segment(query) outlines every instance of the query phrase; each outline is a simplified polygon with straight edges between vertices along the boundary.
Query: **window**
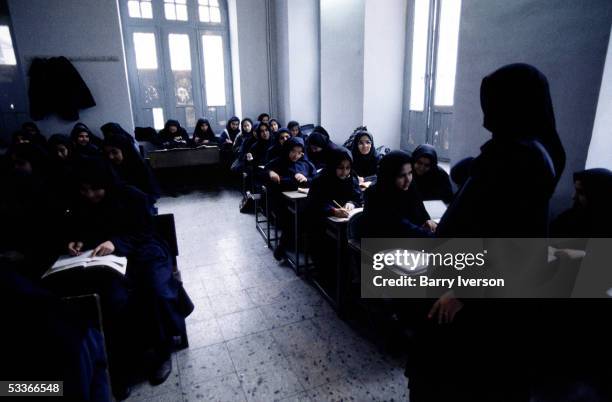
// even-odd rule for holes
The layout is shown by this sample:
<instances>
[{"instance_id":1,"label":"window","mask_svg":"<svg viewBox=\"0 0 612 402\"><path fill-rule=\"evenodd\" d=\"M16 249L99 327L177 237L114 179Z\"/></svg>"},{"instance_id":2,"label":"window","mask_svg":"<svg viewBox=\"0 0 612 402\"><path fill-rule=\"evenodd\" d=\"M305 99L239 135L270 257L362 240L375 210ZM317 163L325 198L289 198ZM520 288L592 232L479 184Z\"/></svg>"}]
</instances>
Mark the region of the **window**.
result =
<instances>
[{"instance_id":1,"label":"window","mask_svg":"<svg viewBox=\"0 0 612 402\"><path fill-rule=\"evenodd\" d=\"M412 9L410 18L411 40L408 45L411 46L410 78L408 140L408 146L415 147L422 143L430 143L436 147L439 155L444 159L448 153L454 101L455 81L458 47L458 41L461 7L461 0L412 0Z\"/></svg>"},{"instance_id":2,"label":"window","mask_svg":"<svg viewBox=\"0 0 612 402\"><path fill-rule=\"evenodd\" d=\"M129 0L127 4L128 8L129 17L134 18L140 18L149 19L153 18L153 11L152 4L151 0Z\"/></svg>"},{"instance_id":3,"label":"window","mask_svg":"<svg viewBox=\"0 0 612 402\"><path fill-rule=\"evenodd\" d=\"M0 65L15 65L17 64L12 42L10 31L8 25L0 25Z\"/></svg>"},{"instance_id":4,"label":"window","mask_svg":"<svg viewBox=\"0 0 612 402\"><path fill-rule=\"evenodd\" d=\"M125 42L128 73L134 118L136 126L162 128L165 119L176 119L190 131L199 118L207 118L219 133L224 127L226 122L233 113L233 100L231 89L229 34L227 23L227 3L220 0L120 0Z\"/></svg>"}]
</instances>

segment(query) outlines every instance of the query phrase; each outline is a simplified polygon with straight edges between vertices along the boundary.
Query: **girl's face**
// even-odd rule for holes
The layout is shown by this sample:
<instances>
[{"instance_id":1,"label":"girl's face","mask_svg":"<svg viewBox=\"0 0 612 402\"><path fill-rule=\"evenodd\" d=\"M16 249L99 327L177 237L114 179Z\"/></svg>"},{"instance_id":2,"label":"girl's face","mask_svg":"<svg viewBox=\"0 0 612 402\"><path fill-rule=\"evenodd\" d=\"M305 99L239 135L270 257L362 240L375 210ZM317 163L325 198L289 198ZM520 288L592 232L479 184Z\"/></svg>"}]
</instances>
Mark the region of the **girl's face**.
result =
<instances>
[{"instance_id":1,"label":"girl's face","mask_svg":"<svg viewBox=\"0 0 612 402\"><path fill-rule=\"evenodd\" d=\"M234 120L235 121L230 122L230 129L235 130L237 130L239 127L239 122Z\"/></svg>"},{"instance_id":2,"label":"girl's face","mask_svg":"<svg viewBox=\"0 0 612 402\"><path fill-rule=\"evenodd\" d=\"M124 158L124 156L121 149L113 146L105 146L105 152L108 159L115 165L119 165L123 162Z\"/></svg>"},{"instance_id":3,"label":"girl's face","mask_svg":"<svg viewBox=\"0 0 612 402\"><path fill-rule=\"evenodd\" d=\"M303 149L301 146L294 146L289 153L289 159L293 162L297 162L303 155L304 154Z\"/></svg>"},{"instance_id":4,"label":"girl's face","mask_svg":"<svg viewBox=\"0 0 612 402\"><path fill-rule=\"evenodd\" d=\"M91 184L85 183L81 183L79 190L80 194L84 199L93 204L96 204L102 201L105 195L105 189L101 188L96 190Z\"/></svg>"},{"instance_id":5,"label":"girl's face","mask_svg":"<svg viewBox=\"0 0 612 402\"><path fill-rule=\"evenodd\" d=\"M274 132L278 131L279 129L278 123L276 121L272 121L274 122L270 123L271 131Z\"/></svg>"},{"instance_id":6,"label":"girl's face","mask_svg":"<svg viewBox=\"0 0 612 402\"><path fill-rule=\"evenodd\" d=\"M279 142L281 145L287 140L290 138L290 134L285 132L283 132L279 137Z\"/></svg>"},{"instance_id":7,"label":"girl's face","mask_svg":"<svg viewBox=\"0 0 612 402\"><path fill-rule=\"evenodd\" d=\"M207 131L209 129L209 125L206 123L204 122L200 124L200 129L203 131Z\"/></svg>"},{"instance_id":8,"label":"girl's face","mask_svg":"<svg viewBox=\"0 0 612 402\"><path fill-rule=\"evenodd\" d=\"M252 128L252 124L248 121L246 121L242 123L242 130L245 132L251 132Z\"/></svg>"},{"instance_id":9,"label":"girl's face","mask_svg":"<svg viewBox=\"0 0 612 402\"><path fill-rule=\"evenodd\" d=\"M178 127L173 125L170 125L168 128L169 133L174 134L178 131Z\"/></svg>"},{"instance_id":10,"label":"girl's face","mask_svg":"<svg viewBox=\"0 0 612 402\"><path fill-rule=\"evenodd\" d=\"M358 149L360 153L360 154L365 155L369 154L372 146L372 142L368 136L364 135L359 140L358 145Z\"/></svg>"},{"instance_id":11,"label":"girl's face","mask_svg":"<svg viewBox=\"0 0 612 402\"><path fill-rule=\"evenodd\" d=\"M292 137L296 137L299 133L300 131L299 126L294 126L289 130Z\"/></svg>"},{"instance_id":12,"label":"girl's face","mask_svg":"<svg viewBox=\"0 0 612 402\"><path fill-rule=\"evenodd\" d=\"M587 207L588 203L584 190L584 186L580 180L576 180L575 183L575 192L573 196L574 204L578 207L584 208Z\"/></svg>"},{"instance_id":13,"label":"girl's face","mask_svg":"<svg viewBox=\"0 0 612 402\"><path fill-rule=\"evenodd\" d=\"M30 143L30 140L24 136L18 135L16 138L16 142L17 144Z\"/></svg>"},{"instance_id":14,"label":"girl's face","mask_svg":"<svg viewBox=\"0 0 612 402\"><path fill-rule=\"evenodd\" d=\"M399 175L395 179L396 188L402 191L406 191L409 189L412 179L412 166L409 162L403 165Z\"/></svg>"},{"instance_id":15,"label":"girl's face","mask_svg":"<svg viewBox=\"0 0 612 402\"><path fill-rule=\"evenodd\" d=\"M89 135L88 133L83 131L84 132L80 132L77 137L77 143L82 146L89 144L90 138L89 140Z\"/></svg>"},{"instance_id":16,"label":"girl's face","mask_svg":"<svg viewBox=\"0 0 612 402\"><path fill-rule=\"evenodd\" d=\"M265 141L269 140L270 136L270 133L267 127L264 126L259 129L260 138Z\"/></svg>"},{"instance_id":17,"label":"girl's face","mask_svg":"<svg viewBox=\"0 0 612 402\"><path fill-rule=\"evenodd\" d=\"M63 144L57 144L55 148L56 154L58 158L62 160L66 160L67 159L69 155L69 151L67 147Z\"/></svg>"},{"instance_id":18,"label":"girl's face","mask_svg":"<svg viewBox=\"0 0 612 402\"><path fill-rule=\"evenodd\" d=\"M269 118L269 116L263 116L261 122L269 123L270 116Z\"/></svg>"},{"instance_id":19,"label":"girl's face","mask_svg":"<svg viewBox=\"0 0 612 402\"><path fill-rule=\"evenodd\" d=\"M336 175L339 179L344 180L350 177L351 168L351 164L349 160L342 160L338 166L336 168Z\"/></svg>"},{"instance_id":20,"label":"girl's face","mask_svg":"<svg viewBox=\"0 0 612 402\"><path fill-rule=\"evenodd\" d=\"M323 149L324 148L314 145L310 145L310 151L313 153L318 153L322 151Z\"/></svg>"},{"instance_id":21,"label":"girl's face","mask_svg":"<svg viewBox=\"0 0 612 402\"><path fill-rule=\"evenodd\" d=\"M415 173L419 176L422 176L428 172L431 168L431 161L428 157L422 156L415 161L414 166Z\"/></svg>"}]
</instances>

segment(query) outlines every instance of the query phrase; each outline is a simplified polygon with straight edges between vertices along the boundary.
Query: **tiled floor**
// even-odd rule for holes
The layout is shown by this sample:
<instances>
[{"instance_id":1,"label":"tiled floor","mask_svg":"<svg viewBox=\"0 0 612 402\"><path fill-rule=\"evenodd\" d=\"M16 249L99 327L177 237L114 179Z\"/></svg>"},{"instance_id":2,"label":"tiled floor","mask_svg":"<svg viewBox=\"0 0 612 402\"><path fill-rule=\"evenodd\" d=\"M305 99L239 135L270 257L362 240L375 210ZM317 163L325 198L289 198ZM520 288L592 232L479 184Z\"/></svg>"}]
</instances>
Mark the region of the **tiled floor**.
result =
<instances>
[{"instance_id":1,"label":"tiled floor","mask_svg":"<svg viewBox=\"0 0 612 402\"><path fill-rule=\"evenodd\" d=\"M175 198L162 198L159 203L159 213L174 213L180 250L179 263L185 286L195 304L195 310L187 319L190 347L174 355L173 373L165 383L155 388L144 382L134 388L129 401L329 401L359 401L406 400L406 381L401 363L379 353L376 348L340 320L320 295L289 268L278 264L254 227L254 217L238 212L239 195L230 189L210 192L195 192Z\"/></svg>"}]
</instances>

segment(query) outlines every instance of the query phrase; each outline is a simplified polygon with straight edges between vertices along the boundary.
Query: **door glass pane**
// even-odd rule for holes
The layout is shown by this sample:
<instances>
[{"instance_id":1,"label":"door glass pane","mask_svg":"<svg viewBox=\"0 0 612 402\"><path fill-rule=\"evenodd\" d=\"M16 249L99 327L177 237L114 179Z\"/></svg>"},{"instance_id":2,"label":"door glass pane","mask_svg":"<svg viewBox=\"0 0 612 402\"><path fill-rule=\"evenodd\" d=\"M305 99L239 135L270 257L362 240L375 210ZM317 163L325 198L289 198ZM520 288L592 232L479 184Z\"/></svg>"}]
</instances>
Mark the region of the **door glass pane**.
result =
<instances>
[{"instance_id":1,"label":"door glass pane","mask_svg":"<svg viewBox=\"0 0 612 402\"><path fill-rule=\"evenodd\" d=\"M171 68L174 71L191 71L191 61L189 37L187 34L169 34L168 38L169 44Z\"/></svg>"},{"instance_id":2,"label":"door glass pane","mask_svg":"<svg viewBox=\"0 0 612 402\"><path fill-rule=\"evenodd\" d=\"M165 3L164 6L165 18L169 20L176 20L177 18L176 19L175 5L172 3Z\"/></svg>"},{"instance_id":3,"label":"door glass pane","mask_svg":"<svg viewBox=\"0 0 612 402\"><path fill-rule=\"evenodd\" d=\"M160 130L165 127L164 126L164 118L163 109L161 108L153 108L152 110L153 116L154 128L158 130Z\"/></svg>"},{"instance_id":4,"label":"door glass pane","mask_svg":"<svg viewBox=\"0 0 612 402\"><path fill-rule=\"evenodd\" d=\"M437 52L437 58L435 82L435 91L434 102L436 106L452 106L454 101L454 96L458 43L459 28L461 7L461 0L442 0L440 14L439 40Z\"/></svg>"},{"instance_id":5,"label":"door glass pane","mask_svg":"<svg viewBox=\"0 0 612 402\"><path fill-rule=\"evenodd\" d=\"M410 110L417 111L424 111L426 69L427 63L427 49L430 0L415 0L413 38L411 76Z\"/></svg>"},{"instance_id":6,"label":"door glass pane","mask_svg":"<svg viewBox=\"0 0 612 402\"><path fill-rule=\"evenodd\" d=\"M0 65L16 65L16 59L14 51L11 37L9 27L5 25L0 26Z\"/></svg>"},{"instance_id":7,"label":"door glass pane","mask_svg":"<svg viewBox=\"0 0 612 402\"><path fill-rule=\"evenodd\" d=\"M152 5L150 1L143 1L145 2L141 2L141 14L142 18L152 19L153 17Z\"/></svg>"},{"instance_id":8,"label":"door glass pane","mask_svg":"<svg viewBox=\"0 0 612 402\"><path fill-rule=\"evenodd\" d=\"M223 47L222 37L218 35L203 35L202 38L203 49L204 67L205 83L207 103L208 106L226 106Z\"/></svg>"},{"instance_id":9,"label":"door glass pane","mask_svg":"<svg viewBox=\"0 0 612 402\"><path fill-rule=\"evenodd\" d=\"M128 9L128 13L130 17L135 18L139 18L141 17L140 8L140 2L136 0L131 0L127 2Z\"/></svg>"},{"instance_id":10,"label":"door glass pane","mask_svg":"<svg viewBox=\"0 0 612 402\"><path fill-rule=\"evenodd\" d=\"M210 22L210 19L209 8L205 6L200 6L199 9L199 13L200 21L203 22Z\"/></svg>"},{"instance_id":11,"label":"door glass pane","mask_svg":"<svg viewBox=\"0 0 612 402\"><path fill-rule=\"evenodd\" d=\"M196 117L195 108L193 107L186 107L185 110L185 116L186 126L190 128L195 127L196 123Z\"/></svg>"},{"instance_id":12,"label":"door glass pane","mask_svg":"<svg viewBox=\"0 0 612 402\"><path fill-rule=\"evenodd\" d=\"M155 35L152 33L134 33L133 36L137 69L157 69L157 59L155 39Z\"/></svg>"},{"instance_id":13,"label":"door glass pane","mask_svg":"<svg viewBox=\"0 0 612 402\"><path fill-rule=\"evenodd\" d=\"M217 23L221 22L220 8L214 7L210 9L210 17L211 21Z\"/></svg>"},{"instance_id":14,"label":"door glass pane","mask_svg":"<svg viewBox=\"0 0 612 402\"><path fill-rule=\"evenodd\" d=\"M186 21L188 20L188 16L187 7L186 5L177 5L176 8L176 12L177 20Z\"/></svg>"}]
</instances>

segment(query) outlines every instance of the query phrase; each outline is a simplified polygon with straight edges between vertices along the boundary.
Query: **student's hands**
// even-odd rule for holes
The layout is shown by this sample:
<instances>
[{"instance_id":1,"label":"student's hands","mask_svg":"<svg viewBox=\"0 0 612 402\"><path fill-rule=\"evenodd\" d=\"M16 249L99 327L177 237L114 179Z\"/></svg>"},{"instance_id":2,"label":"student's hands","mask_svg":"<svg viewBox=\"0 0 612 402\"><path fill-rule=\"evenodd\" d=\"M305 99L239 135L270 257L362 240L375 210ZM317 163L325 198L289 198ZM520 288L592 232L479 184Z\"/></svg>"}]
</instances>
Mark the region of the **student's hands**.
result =
<instances>
[{"instance_id":1,"label":"student's hands","mask_svg":"<svg viewBox=\"0 0 612 402\"><path fill-rule=\"evenodd\" d=\"M344 205L344 209L348 211L352 211L355 207L354 203L348 202Z\"/></svg>"},{"instance_id":2,"label":"student's hands","mask_svg":"<svg viewBox=\"0 0 612 402\"><path fill-rule=\"evenodd\" d=\"M452 323L456 315L463 307L463 303L458 299L454 298L454 293L452 290L443 294L434 304L428 314L428 319L434 319L437 314L437 320L439 324Z\"/></svg>"},{"instance_id":3,"label":"student's hands","mask_svg":"<svg viewBox=\"0 0 612 402\"><path fill-rule=\"evenodd\" d=\"M365 181L364 177L358 176L358 181L361 186Z\"/></svg>"},{"instance_id":4,"label":"student's hands","mask_svg":"<svg viewBox=\"0 0 612 402\"><path fill-rule=\"evenodd\" d=\"M211 141L207 140L203 140L202 142L203 144L207 144Z\"/></svg>"},{"instance_id":5,"label":"student's hands","mask_svg":"<svg viewBox=\"0 0 612 402\"><path fill-rule=\"evenodd\" d=\"M81 250L83 246L83 242L78 241L80 242L70 242L68 245L68 251L71 256L77 256L81 254Z\"/></svg>"},{"instance_id":6,"label":"student's hands","mask_svg":"<svg viewBox=\"0 0 612 402\"><path fill-rule=\"evenodd\" d=\"M246 156L246 160L248 161L252 161L253 159L253 157L251 153L247 153Z\"/></svg>"},{"instance_id":7,"label":"student's hands","mask_svg":"<svg viewBox=\"0 0 612 402\"><path fill-rule=\"evenodd\" d=\"M342 208L333 208L332 211L333 216L337 217L338 218L347 218L349 217L349 213L346 209Z\"/></svg>"},{"instance_id":8,"label":"student's hands","mask_svg":"<svg viewBox=\"0 0 612 402\"><path fill-rule=\"evenodd\" d=\"M425 229L433 233L435 233L437 227L437 223L435 221L431 220L428 220L421 226Z\"/></svg>"},{"instance_id":9,"label":"student's hands","mask_svg":"<svg viewBox=\"0 0 612 402\"><path fill-rule=\"evenodd\" d=\"M304 175L300 173L296 173L294 177L299 183L302 183L307 181L308 180Z\"/></svg>"},{"instance_id":10,"label":"student's hands","mask_svg":"<svg viewBox=\"0 0 612 402\"><path fill-rule=\"evenodd\" d=\"M280 184L281 180L280 176L275 172L274 171L270 171L269 173L269 177L271 181L277 184Z\"/></svg>"},{"instance_id":11,"label":"student's hands","mask_svg":"<svg viewBox=\"0 0 612 402\"><path fill-rule=\"evenodd\" d=\"M105 241L96 247L93 251L91 255L91 257L99 256L103 256L111 254L115 251L115 247L113 243L110 241Z\"/></svg>"},{"instance_id":12,"label":"student's hands","mask_svg":"<svg viewBox=\"0 0 612 402\"><path fill-rule=\"evenodd\" d=\"M228 138L224 141L226 142L224 143L233 144L233 141L231 139Z\"/></svg>"}]
</instances>

